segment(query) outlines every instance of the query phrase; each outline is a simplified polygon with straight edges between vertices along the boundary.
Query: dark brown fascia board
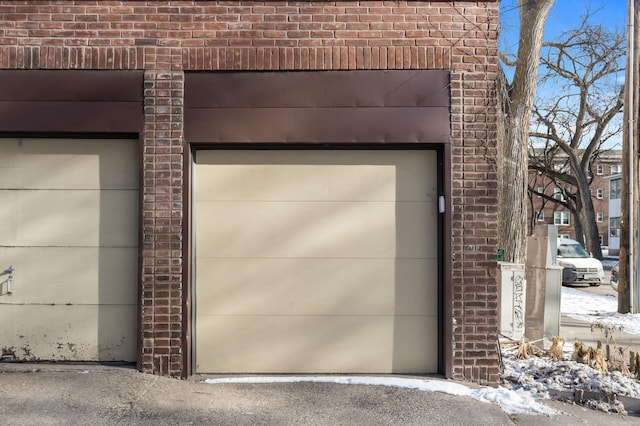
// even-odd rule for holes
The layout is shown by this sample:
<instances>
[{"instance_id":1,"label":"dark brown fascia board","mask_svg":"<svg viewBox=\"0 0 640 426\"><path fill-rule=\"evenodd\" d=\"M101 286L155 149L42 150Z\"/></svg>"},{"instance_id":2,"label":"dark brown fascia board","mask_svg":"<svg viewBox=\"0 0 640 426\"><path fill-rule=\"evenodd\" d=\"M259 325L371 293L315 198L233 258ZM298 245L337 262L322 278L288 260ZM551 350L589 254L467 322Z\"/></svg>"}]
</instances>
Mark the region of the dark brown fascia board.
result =
<instances>
[{"instance_id":1,"label":"dark brown fascia board","mask_svg":"<svg viewBox=\"0 0 640 426\"><path fill-rule=\"evenodd\" d=\"M144 74L140 71L21 70L0 70L0 132L67 133L140 133L144 127L143 86Z\"/></svg>"},{"instance_id":2,"label":"dark brown fascia board","mask_svg":"<svg viewBox=\"0 0 640 426\"><path fill-rule=\"evenodd\" d=\"M398 107L448 107L450 103L449 85L450 81L450 71L436 70L360 70L356 71L302 71L215 73L203 72L185 72L185 106L189 108L228 108L241 107L264 108L332 108L336 107L353 108Z\"/></svg>"},{"instance_id":3,"label":"dark brown fascia board","mask_svg":"<svg viewBox=\"0 0 640 426\"><path fill-rule=\"evenodd\" d=\"M83 101L94 102L98 101L107 102L143 102L143 81L144 75L142 71L112 71L90 70L0 70L0 101Z\"/></svg>"}]
</instances>

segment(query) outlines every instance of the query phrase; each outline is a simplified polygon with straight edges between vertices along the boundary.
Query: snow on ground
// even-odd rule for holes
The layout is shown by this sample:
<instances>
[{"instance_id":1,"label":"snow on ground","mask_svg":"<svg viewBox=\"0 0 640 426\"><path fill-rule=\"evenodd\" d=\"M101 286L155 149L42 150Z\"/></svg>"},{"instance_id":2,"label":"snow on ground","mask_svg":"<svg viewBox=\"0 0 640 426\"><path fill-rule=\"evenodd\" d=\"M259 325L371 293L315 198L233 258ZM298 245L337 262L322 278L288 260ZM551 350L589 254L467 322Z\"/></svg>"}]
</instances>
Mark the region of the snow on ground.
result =
<instances>
[{"instance_id":1,"label":"snow on ground","mask_svg":"<svg viewBox=\"0 0 640 426\"><path fill-rule=\"evenodd\" d=\"M634 378L628 377L617 371L610 372L605 375L587 365L571 361L553 361L549 356L533 356L527 359L516 359L517 344L503 345L503 353L504 369L501 386L514 390L522 390L530 392L534 397L549 398L549 391L573 391L579 389L595 392L599 392L640 399L640 382ZM615 330L621 330L627 333L640 335L640 314L617 314L617 300L615 296L592 294L578 289L563 287L561 298L561 314L593 324L598 323ZM619 404L594 404L593 406L604 411L624 412L624 408ZM573 349L573 342L566 342L564 349L565 360L570 360Z\"/></svg>"},{"instance_id":2,"label":"snow on ground","mask_svg":"<svg viewBox=\"0 0 640 426\"><path fill-rule=\"evenodd\" d=\"M578 289L563 287L561 298L561 310L562 314L584 321L592 323L599 322L607 326L618 328L622 327L625 333L640 335L640 314L621 314L617 313L618 303L616 296L595 294L586 292Z\"/></svg>"},{"instance_id":3,"label":"snow on ground","mask_svg":"<svg viewBox=\"0 0 640 426\"><path fill-rule=\"evenodd\" d=\"M433 392L438 392L460 396L467 396L482 402L496 403L506 412L510 414L553 415L556 411L542 404L538 403L530 393L522 390L512 390L504 388L491 388L485 387L473 389L462 384L447 381L389 376L252 376L250 377L229 377L213 379L207 379L203 382L210 384L233 383L255 384L264 383L293 383L302 382L331 383L353 385L388 386L405 388Z\"/></svg>"},{"instance_id":4,"label":"snow on ground","mask_svg":"<svg viewBox=\"0 0 640 426\"><path fill-rule=\"evenodd\" d=\"M517 344L503 344L502 354L504 366L499 389L484 387L473 389L461 384L447 381L387 376L269 376L229 377L205 380L205 383L215 384L224 383L269 383L316 382L358 385L393 386L472 397L479 401L496 403L506 412L510 414L553 415L556 411L535 400L551 398L550 391L572 391L579 389L595 392L613 393L622 396L640 399L640 382L619 372L614 372L604 375L597 370L586 365L570 361L554 361L548 356L533 356L524 360L516 359ZM627 333L640 335L640 314L617 314L617 297L588 293L577 289L562 287L561 310L562 314L591 323L599 322L608 327L621 328ZM624 412L624 407L619 403L594 403L589 406L605 411L616 412ZM567 342L564 349L566 359L570 359L574 342Z\"/></svg>"}]
</instances>

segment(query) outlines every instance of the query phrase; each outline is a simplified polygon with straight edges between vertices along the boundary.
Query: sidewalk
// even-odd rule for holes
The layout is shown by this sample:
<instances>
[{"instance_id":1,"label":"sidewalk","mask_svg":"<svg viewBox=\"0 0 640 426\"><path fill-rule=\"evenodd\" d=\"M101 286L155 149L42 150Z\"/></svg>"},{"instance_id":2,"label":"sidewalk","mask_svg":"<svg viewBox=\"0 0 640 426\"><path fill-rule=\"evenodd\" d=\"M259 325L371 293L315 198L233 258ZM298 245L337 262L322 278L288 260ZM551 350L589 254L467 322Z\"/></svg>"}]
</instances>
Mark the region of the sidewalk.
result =
<instances>
[{"instance_id":1,"label":"sidewalk","mask_svg":"<svg viewBox=\"0 0 640 426\"><path fill-rule=\"evenodd\" d=\"M596 329L592 332L590 323L562 315L561 317L560 336L564 338L566 342L572 344L576 339L596 349L598 340L602 342L603 346L609 343L613 346L613 344L623 348L629 348L629 351L640 352L640 336L618 331L613 332L612 340L608 341L602 330Z\"/></svg>"},{"instance_id":2,"label":"sidewalk","mask_svg":"<svg viewBox=\"0 0 640 426\"><path fill-rule=\"evenodd\" d=\"M145 425L206 424L227 425L496 425L550 426L582 424L610 426L640 424L640 418L607 414L572 404L545 400L543 403L563 412L557 416L508 415L498 405L480 402L472 398L400 388L375 386L339 385L326 383L230 384L204 384L201 377L184 380L164 378L140 373L129 367L95 365L23 364L4 364L0 365L0 415L4 424L21 425L81 424L104 425L126 424Z\"/></svg>"}]
</instances>

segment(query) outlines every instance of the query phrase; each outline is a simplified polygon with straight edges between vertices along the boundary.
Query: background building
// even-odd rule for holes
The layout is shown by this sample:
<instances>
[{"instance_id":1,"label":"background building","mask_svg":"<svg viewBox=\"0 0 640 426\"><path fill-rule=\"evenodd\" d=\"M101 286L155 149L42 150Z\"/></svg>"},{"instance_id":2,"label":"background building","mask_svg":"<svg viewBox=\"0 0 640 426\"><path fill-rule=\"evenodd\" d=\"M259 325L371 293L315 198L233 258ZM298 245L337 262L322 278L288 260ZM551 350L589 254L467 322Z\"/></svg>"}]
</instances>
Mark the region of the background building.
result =
<instances>
[{"instance_id":1,"label":"background building","mask_svg":"<svg viewBox=\"0 0 640 426\"><path fill-rule=\"evenodd\" d=\"M528 217L531 231L536 224L551 224L558 225L558 233L560 237L576 239L575 219L569 210L561 204L547 199L539 194L559 200L563 200L563 195L548 177L530 172L530 181L536 192L529 192L529 202ZM621 150L611 150L600 155L593 168L594 173L592 182L590 186L594 209L601 245L610 246L610 206L609 202L611 194L610 185L610 176L622 173L622 161ZM558 165L564 164L559 160ZM619 222L619 213L617 217Z\"/></svg>"},{"instance_id":2,"label":"background building","mask_svg":"<svg viewBox=\"0 0 640 426\"><path fill-rule=\"evenodd\" d=\"M622 183L622 177L620 173L608 177L609 183L609 206L608 241L609 255L616 256L619 254L620 244L620 229L621 207Z\"/></svg>"}]
</instances>

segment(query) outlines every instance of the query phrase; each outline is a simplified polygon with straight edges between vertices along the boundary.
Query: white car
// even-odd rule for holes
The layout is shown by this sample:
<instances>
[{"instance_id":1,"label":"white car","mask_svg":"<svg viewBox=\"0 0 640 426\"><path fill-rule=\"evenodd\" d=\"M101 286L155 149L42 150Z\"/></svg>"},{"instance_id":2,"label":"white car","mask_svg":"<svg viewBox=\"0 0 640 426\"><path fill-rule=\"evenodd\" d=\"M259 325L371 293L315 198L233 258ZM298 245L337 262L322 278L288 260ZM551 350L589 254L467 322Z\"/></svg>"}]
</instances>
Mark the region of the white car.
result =
<instances>
[{"instance_id":1,"label":"white car","mask_svg":"<svg viewBox=\"0 0 640 426\"><path fill-rule=\"evenodd\" d=\"M600 261L590 256L581 244L571 239L561 238L557 240L557 256L558 264L563 267L562 280L562 285L572 285L587 284L591 286L599 286L604 279L604 272L602 264Z\"/></svg>"}]
</instances>

